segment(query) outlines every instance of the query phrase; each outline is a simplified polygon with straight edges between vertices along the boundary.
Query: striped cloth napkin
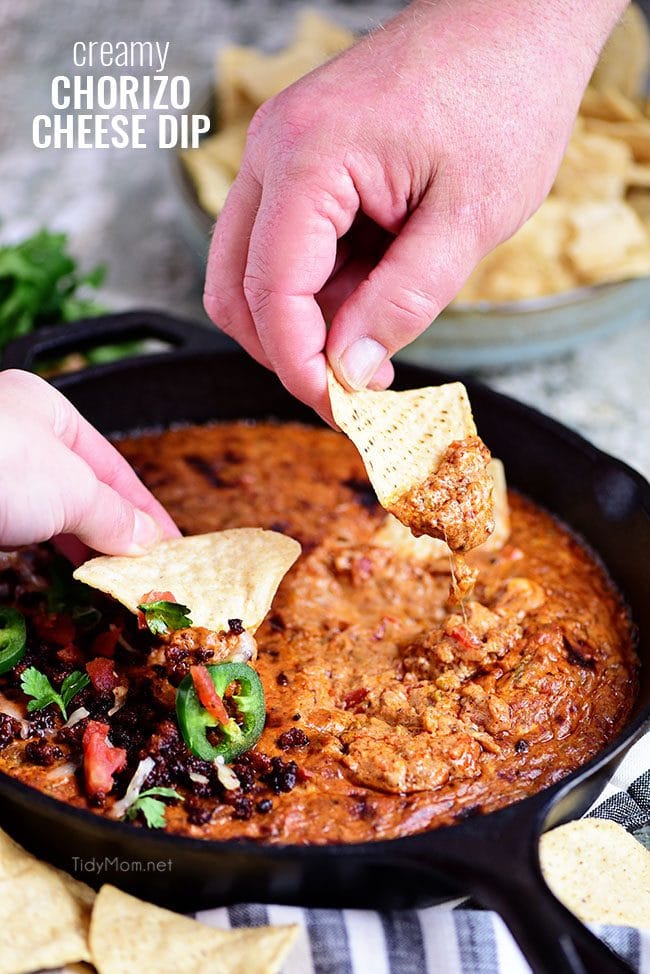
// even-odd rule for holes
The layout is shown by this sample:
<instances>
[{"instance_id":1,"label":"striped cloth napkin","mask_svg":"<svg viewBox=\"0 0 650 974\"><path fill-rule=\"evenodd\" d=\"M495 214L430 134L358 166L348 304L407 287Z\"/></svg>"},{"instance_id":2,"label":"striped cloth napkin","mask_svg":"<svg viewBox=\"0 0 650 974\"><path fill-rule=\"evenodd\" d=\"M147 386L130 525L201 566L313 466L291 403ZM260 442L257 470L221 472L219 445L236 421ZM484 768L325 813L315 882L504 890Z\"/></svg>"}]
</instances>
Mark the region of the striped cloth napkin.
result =
<instances>
[{"instance_id":1,"label":"striped cloth napkin","mask_svg":"<svg viewBox=\"0 0 650 974\"><path fill-rule=\"evenodd\" d=\"M222 928L268 924L299 923L301 934L283 969L283 974L529 974L530 969L499 916L489 911L470 909L465 901L458 901L422 910L381 913L349 910L313 910L274 905L241 905L196 913L197 920ZM643 843L650 847L650 736L648 732L629 752L586 815L611 819L623 825ZM592 929L629 963L633 970L642 974L650 974L650 927L644 931L623 927L593 925Z\"/></svg>"}]
</instances>

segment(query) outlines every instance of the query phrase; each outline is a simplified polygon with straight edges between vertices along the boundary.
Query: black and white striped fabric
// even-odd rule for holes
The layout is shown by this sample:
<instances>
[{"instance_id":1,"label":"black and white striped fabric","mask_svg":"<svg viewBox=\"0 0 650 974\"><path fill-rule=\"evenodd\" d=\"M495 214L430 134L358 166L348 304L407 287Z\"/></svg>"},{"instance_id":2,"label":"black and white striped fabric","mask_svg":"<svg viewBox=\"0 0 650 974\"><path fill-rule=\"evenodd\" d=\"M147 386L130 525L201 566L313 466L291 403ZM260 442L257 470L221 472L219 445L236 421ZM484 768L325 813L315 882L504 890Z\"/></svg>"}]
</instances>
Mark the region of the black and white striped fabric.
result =
<instances>
[{"instance_id":1,"label":"black and white striped fabric","mask_svg":"<svg viewBox=\"0 0 650 974\"><path fill-rule=\"evenodd\" d=\"M530 969L499 916L488 911L467 908L459 901L423 910L380 913L365 911L310 910L284 906L244 905L201 912L196 916L201 922L224 928L267 924L299 923L301 930L300 937L283 969L283 974L529 974ZM650 732L632 748L597 800L587 812L587 816L612 819L622 824L641 841L650 844ZM650 930L593 926L594 932L601 937L640 974L650 974Z\"/></svg>"}]
</instances>

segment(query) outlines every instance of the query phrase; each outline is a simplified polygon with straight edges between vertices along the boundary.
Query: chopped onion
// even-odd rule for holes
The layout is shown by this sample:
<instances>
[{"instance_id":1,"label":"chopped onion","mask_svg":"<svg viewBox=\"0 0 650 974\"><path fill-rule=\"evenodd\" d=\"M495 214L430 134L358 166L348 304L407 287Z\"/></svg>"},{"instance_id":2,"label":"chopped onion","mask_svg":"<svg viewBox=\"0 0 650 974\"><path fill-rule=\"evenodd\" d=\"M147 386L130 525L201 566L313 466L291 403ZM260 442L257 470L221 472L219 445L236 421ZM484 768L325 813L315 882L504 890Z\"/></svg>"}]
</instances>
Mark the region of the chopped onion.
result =
<instances>
[{"instance_id":1,"label":"chopped onion","mask_svg":"<svg viewBox=\"0 0 650 974\"><path fill-rule=\"evenodd\" d=\"M65 763L47 772L45 777L48 782L56 782L72 776L77 770L80 765L72 762L65 762Z\"/></svg>"},{"instance_id":2,"label":"chopped onion","mask_svg":"<svg viewBox=\"0 0 650 974\"><path fill-rule=\"evenodd\" d=\"M138 797L146 779L155 765L154 759L150 756L140 761L123 797L113 805L111 812L112 817L117 818L122 818L128 809Z\"/></svg>"},{"instance_id":3,"label":"chopped onion","mask_svg":"<svg viewBox=\"0 0 650 974\"><path fill-rule=\"evenodd\" d=\"M217 757L214 762L215 767L217 772L217 776L221 784L226 790L232 791L240 788L240 782L238 778L231 768L225 764L223 757Z\"/></svg>"},{"instance_id":4,"label":"chopped onion","mask_svg":"<svg viewBox=\"0 0 650 974\"><path fill-rule=\"evenodd\" d=\"M257 657L257 646L256 641L250 632L244 631L239 635L237 645L230 658L234 662L249 662Z\"/></svg>"},{"instance_id":5,"label":"chopped onion","mask_svg":"<svg viewBox=\"0 0 650 974\"><path fill-rule=\"evenodd\" d=\"M190 772L189 777L193 782L203 784L209 784L209 778L202 774L195 772Z\"/></svg>"},{"instance_id":6,"label":"chopped onion","mask_svg":"<svg viewBox=\"0 0 650 974\"><path fill-rule=\"evenodd\" d=\"M71 714L64 726L69 729L86 717L90 716L90 712L84 707L79 707Z\"/></svg>"},{"instance_id":7,"label":"chopped onion","mask_svg":"<svg viewBox=\"0 0 650 974\"><path fill-rule=\"evenodd\" d=\"M120 685L113 689L114 705L108 712L108 717L112 716L120 710L124 706L128 692L128 687Z\"/></svg>"}]
</instances>

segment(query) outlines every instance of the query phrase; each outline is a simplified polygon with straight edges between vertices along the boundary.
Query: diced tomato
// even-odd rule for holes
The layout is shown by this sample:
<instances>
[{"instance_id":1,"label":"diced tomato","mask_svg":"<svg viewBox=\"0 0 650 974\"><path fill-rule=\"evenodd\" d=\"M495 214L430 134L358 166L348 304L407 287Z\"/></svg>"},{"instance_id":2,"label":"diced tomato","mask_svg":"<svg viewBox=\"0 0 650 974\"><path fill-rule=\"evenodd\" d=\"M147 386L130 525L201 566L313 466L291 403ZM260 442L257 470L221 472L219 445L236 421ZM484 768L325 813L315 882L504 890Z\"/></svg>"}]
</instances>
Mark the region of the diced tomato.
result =
<instances>
[{"instance_id":1,"label":"diced tomato","mask_svg":"<svg viewBox=\"0 0 650 974\"><path fill-rule=\"evenodd\" d=\"M96 691L100 693L109 693L117 686L119 681L113 669L113 663L111 659L103 657L98 657L86 663L86 670Z\"/></svg>"},{"instance_id":2,"label":"diced tomato","mask_svg":"<svg viewBox=\"0 0 650 974\"><path fill-rule=\"evenodd\" d=\"M481 647L481 641L478 636L465 626L461 625L451 630L449 634L458 644L469 650L475 650Z\"/></svg>"},{"instance_id":3,"label":"diced tomato","mask_svg":"<svg viewBox=\"0 0 650 974\"><path fill-rule=\"evenodd\" d=\"M113 747L108 740L109 725L95 721L89 721L83 736L82 743L84 758L84 772L87 795L92 796L109 793L113 786L113 775L125 767L127 759L127 755L125 749Z\"/></svg>"},{"instance_id":4,"label":"diced tomato","mask_svg":"<svg viewBox=\"0 0 650 974\"><path fill-rule=\"evenodd\" d=\"M210 674L205 666L201 665L194 665L190 667L190 671L195 690L201 704L217 721L223 725L227 724L230 718L221 698L215 688Z\"/></svg>"},{"instance_id":5,"label":"diced tomato","mask_svg":"<svg viewBox=\"0 0 650 974\"><path fill-rule=\"evenodd\" d=\"M177 600L171 592L167 591L149 591L141 597L139 604L147 604L160 601L177 602Z\"/></svg>"},{"instance_id":6,"label":"diced tomato","mask_svg":"<svg viewBox=\"0 0 650 974\"><path fill-rule=\"evenodd\" d=\"M70 617L66 615L45 615L36 617L35 622L36 629L40 638L47 642L53 643L57 645L64 646L74 642L76 632L74 623Z\"/></svg>"},{"instance_id":7,"label":"diced tomato","mask_svg":"<svg viewBox=\"0 0 650 974\"><path fill-rule=\"evenodd\" d=\"M69 644L56 651L56 658L66 666L73 667L81 665L86 661L83 653L79 647L72 643Z\"/></svg>"},{"instance_id":8,"label":"diced tomato","mask_svg":"<svg viewBox=\"0 0 650 974\"><path fill-rule=\"evenodd\" d=\"M176 602L178 601L170 591L164 591L164 592L152 590L144 594L140 599L138 604L148 604L159 601ZM145 616L143 612L139 609L137 616L138 628L143 630L148 628Z\"/></svg>"},{"instance_id":9,"label":"diced tomato","mask_svg":"<svg viewBox=\"0 0 650 974\"><path fill-rule=\"evenodd\" d=\"M99 656L109 658L113 657L115 652L116 646L122 632L122 627L114 624L110 624L108 630L97 635L92 644L91 651L94 656Z\"/></svg>"}]
</instances>

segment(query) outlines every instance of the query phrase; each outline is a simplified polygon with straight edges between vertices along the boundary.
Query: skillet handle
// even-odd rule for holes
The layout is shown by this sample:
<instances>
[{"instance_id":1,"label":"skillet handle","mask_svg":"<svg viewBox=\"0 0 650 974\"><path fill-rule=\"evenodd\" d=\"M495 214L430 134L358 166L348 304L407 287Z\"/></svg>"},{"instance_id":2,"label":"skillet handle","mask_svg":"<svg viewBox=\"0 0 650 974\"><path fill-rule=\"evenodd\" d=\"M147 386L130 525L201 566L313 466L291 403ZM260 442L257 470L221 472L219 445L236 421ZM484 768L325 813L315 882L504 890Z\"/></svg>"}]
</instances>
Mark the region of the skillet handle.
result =
<instances>
[{"instance_id":1,"label":"skillet handle","mask_svg":"<svg viewBox=\"0 0 650 974\"><path fill-rule=\"evenodd\" d=\"M53 358L105 344L150 338L160 339L172 345L176 349L191 351L208 351L218 347L223 348L224 343L216 328L202 325L155 311L143 310L92 317L67 324L43 328L10 343L5 350L0 364L3 369L13 368L31 370L39 357Z\"/></svg>"},{"instance_id":2,"label":"skillet handle","mask_svg":"<svg viewBox=\"0 0 650 974\"><path fill-rule=\"evenodd\" d=\"M499 912L535 974L634 974L629 965L600 940L555 897L544 880L539 861L539 837L552 802L541 793L526 801L469 821L445 833L443 852L430 850L428 855L426 834L421 839L420 869L426 868L426 860L440 881L452 882L460 890L471 893L482 905Z\"/></svg>"}]
</instances>

